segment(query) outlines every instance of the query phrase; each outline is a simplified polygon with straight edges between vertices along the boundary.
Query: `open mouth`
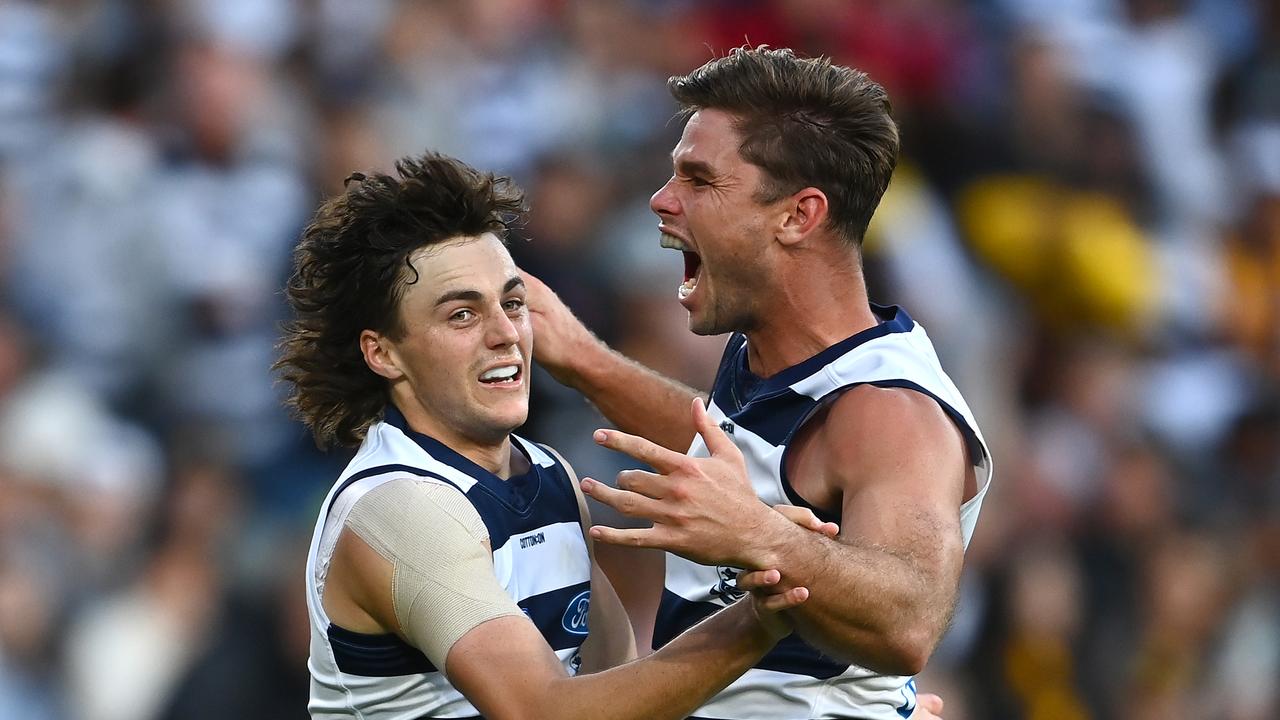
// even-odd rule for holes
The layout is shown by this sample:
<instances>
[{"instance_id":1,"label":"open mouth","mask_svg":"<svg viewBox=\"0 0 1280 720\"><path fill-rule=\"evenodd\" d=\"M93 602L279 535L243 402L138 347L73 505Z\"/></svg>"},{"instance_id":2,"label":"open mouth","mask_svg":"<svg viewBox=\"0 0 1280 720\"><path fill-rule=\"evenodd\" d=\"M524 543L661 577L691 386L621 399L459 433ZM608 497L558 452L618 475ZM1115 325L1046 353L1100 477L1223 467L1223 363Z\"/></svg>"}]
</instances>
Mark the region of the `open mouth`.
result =
<instances>
[{"instance_id":1,"label":"open mouth","mask_svg":"<svg viewBox=\"0 0 1280 720\"><path fill-rule=\"evenodd\" d=\"M696 288L698 281L698 274L701 264L701 258L696 252L690 251L683 251L684 261L684 279L678 290L679 297L682 299L689 297Z\"/></svg>"},{"instance_id":2,"label":"open mouth","mask_svg":"<svg viewBox=\"0 0 1280 720\"><path fill-rule=\"evenodd\" d=\"M493 367L487 370L479 376L479 381L483 384L498 387L510 387L519 385L523 374L522 368L518 363Z\"/></svg>"},{"instance_id":3,"label":"open mouth","mask_svg":"<svg viewBox=\"0 0 1280 720\"><path fill-rule=\"evenodd\" d=\"M692 295L697 286L699 278L699 272L702 263L700 255L681 239L675 236L664 232L661 237L661 247L675 249L682 253L684 261L684 273L683 280L678 289L678 296L682 300Z\"/></svg>"}]
</instances>

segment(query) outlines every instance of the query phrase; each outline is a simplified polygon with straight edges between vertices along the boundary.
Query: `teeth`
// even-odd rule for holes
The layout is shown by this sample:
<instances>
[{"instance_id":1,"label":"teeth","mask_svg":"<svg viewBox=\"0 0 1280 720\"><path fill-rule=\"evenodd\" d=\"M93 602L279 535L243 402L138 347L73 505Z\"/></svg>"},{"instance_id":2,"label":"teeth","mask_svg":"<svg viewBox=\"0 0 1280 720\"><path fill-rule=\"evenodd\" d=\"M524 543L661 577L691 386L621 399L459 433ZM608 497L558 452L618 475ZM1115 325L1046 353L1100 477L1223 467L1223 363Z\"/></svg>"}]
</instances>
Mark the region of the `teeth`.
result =
<instances>
[{"instance_id":1,"label":"teeth","mask_svg":"<svg viewBox=\"0 0 1280 720\"><path fill-rule=\"evenodd\" d=\"M697 283L697 278L695 277L687 280L678 287L678 295L680 299L687 298L695 290Z\"/></svg>"},{"instance_id":2,"label":"teeth","mask_svg":"<svg viewBox=\"0 0 1280 720\"><path fill-rule=\"evenodd\" d=\"M661 247L675 249L682 251L692 251L692 249L678 237L665 233L661 233L660 240Z\"/></svg>"},{"instance_id":3,"label":"teeth","mask_svg":"<svg viewBox=\"0 0 1280 720\"><path fill-rule=\"evenodd\" d=\"M513 377L518 373L518 366L511 366L505 366L492 369L482 374L481 380L500 380L509 379Z\"/></svg>"}]
</instances>

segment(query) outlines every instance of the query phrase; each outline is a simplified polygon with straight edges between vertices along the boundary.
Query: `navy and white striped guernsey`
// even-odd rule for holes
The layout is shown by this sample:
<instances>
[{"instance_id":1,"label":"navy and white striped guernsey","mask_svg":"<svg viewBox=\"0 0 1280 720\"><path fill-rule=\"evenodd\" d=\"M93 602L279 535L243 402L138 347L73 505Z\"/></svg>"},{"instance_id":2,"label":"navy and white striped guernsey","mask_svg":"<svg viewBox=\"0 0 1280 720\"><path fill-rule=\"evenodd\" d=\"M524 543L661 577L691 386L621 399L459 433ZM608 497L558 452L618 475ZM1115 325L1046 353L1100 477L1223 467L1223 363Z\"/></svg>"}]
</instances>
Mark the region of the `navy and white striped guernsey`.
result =
<instances>
[{"instance_id":1,"label":"navy and white striped guernsey","mask_svg":"<svg viewBox=\"0 0 1280 720\"><path fill-rule=\"evenodd\" d=\"M358 634L332 624L325 613L321 600L331 556L348 513L357 500L374 487L395 479L409 478L452 487L472 504L488 529L497 579L539 630L571 675L577 671L579 649L587 633L587 611L590 599L590 560L582 532L579 505L565 467L542 447L512 435L512 446L530 460L530 471L504 481L431 437L410 430L399 411L389 406L383 421L373 424L353 460L342 473L322 505L307 563L307 597L311 628L309 669L312 677L309 709L313 718L362 718L368 720L403 720L427 718L475 718L479 713L424 654L393 635Z\"/></svg>"},{"instance_id":2,"label":"navy and white striped guernsey","mask_svg":"<svg viewBox=\"0 0 1280 720\"><path fill-rule=\"evenodd\" d=\"M738 333L729 339L712 391L709 414L726 431L745 456L749 478L761 500L771 505L782 503L809 506L790 486L785 471L788 447L797 430L822 404L846 389L861 384L912 389L933 398L961 429L979 474L979 492L960 508L963 541L967 548L991 477L991 457L971 412L941 367L925 331L900 308L871 306L880 323L830 347L811 358L763 380L748 371L746 338ZM833 660L793 635L780 643L756 665L696 712L693 717L740 720L846 718L897 720L908 717L915 708L915 684L911 678L885 675ZM668 553L666 557L666 581L654 633L654 648L660 647L686 629L743 595L732 585L737 568L707 567ZM695 456L707 456L706 444L698 436L688 453ZM840 520L818 511L823 520Z\"/></svg>"}]
</instances>

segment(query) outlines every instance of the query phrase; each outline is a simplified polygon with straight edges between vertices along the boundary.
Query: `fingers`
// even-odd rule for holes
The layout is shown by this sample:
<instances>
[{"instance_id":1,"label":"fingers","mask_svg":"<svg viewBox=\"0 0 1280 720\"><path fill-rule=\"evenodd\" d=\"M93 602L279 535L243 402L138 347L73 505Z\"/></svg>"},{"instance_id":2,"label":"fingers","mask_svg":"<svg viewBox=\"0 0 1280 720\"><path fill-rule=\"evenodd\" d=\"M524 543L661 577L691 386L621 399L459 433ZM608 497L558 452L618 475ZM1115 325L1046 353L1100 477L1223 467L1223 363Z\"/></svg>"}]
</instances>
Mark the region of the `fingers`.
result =
<instances>
[{"instance_id":1,"label":"fingers","mask_svg":"<svg viewBox=\"0 0 1280 720\"><path fill-rule=\"evenodd\" d=\"M593 438L600 445L626 454L649 465L662 473L669 473L684 465L686 456L655 444L641 437L615 430L600 429L595 431Z\"/></svg>"},{"instance_id":2,"label":"fingers","mask_svg":"<svg viewBox=\"0 0 1280 720\"><path fill-rule=\"evenodd\" d=\"M694 398L692 406L692 416L695 429L702 438L712 456L717 456L728 453L739 453L738 448L719 425L712 420L706 409L703 399L699 396Z\"/></svg>"},{"instance_id":3,"label":"fingers","mask_svg":"<svg viewBox=\"0 0 1280 720\"><path fill-rule=\"evenodd\" d=\"M777 585L781 578L780 572L775 569L754 571L746 571L739 573L735 581L736 587L740 590L756 592L761 591L766 591L770 588Z\"/></svg>"},{"instance_id":4,"label":"fingers","mask_svg":"<svg viewBox=\"0 0 1280 720\"><path fill-rule=\"evenodd\" d=\"M523 269L517 269L518 274L524 282L527 289L546 289L546 285L535 276Z\"/></svg>"},{"instance_id":5,"label":"fingers","mask_svg":"<svg viewBox=\"0 0 1280 720\"><path fill-rule=\"evenodd\" d=\"M835 538L839 533L839 525L833 522L825 522L818 518L811 509L803 507L785 504L773 505L773 509L778 512L797 525L811 531L820 533L830 538Z\"/></svg>"},{"instance_id":6,"label":"fingers","mask_svg":"<svg viewBox=\"0 0 1280 720\"><path fill-rule=\"evenodd\" d=\"M809 590L804 587L796 587L781 593L766 595L756 594L755 599L757 606L771 612L778 612L794 608L804 603L809 597Z\"/></svg>"},{"instance_id":7,"label":"fingers","mask_svg":"<svg viewBox=\"0 0 1280 720\"><path fill-rule=\"evenodd\" d=\"M939 714L943 711L944 703L943 699L938 695L931 693L922 693L917 696L917 706L935 714Z\"/></svg>"},{"instance_id":8,"label":"fingers","mask_svg":"<svg viewBox=\"0 0 1280 720\"><path fill-rule=\"evenodd\" d=\"M585 494L629 517L640 517L652 520L657 520L665 516L658 502L641 494L622 489L612 488L605 484L585 476L580 482L580 487Z\"/></svg>"},{"instance_id":9,"label":"fingers","mask_svg":"<svg viewBox=\"0 0 1280 720\"><path fill-rule=\"evenodd\" d=\"M660 539L653 528L633 529L619 529L606 526L597 525L590 528L590 535L594 540L613 545L641 548L652 548L667 549L665 545L661 544Z\"/></svg>"},{"instance_id":10,"label":"fingers","mask_svg":"<svg viewBox=\"0 0 1280 720\"><path fill-rule=\"evenodd\" d=\"M657 474L642 470L634 469L619 472L617 476L617 488L641 494L654 499L660 499L666 496L667 476Z\"/></svg>"}]
</instances>

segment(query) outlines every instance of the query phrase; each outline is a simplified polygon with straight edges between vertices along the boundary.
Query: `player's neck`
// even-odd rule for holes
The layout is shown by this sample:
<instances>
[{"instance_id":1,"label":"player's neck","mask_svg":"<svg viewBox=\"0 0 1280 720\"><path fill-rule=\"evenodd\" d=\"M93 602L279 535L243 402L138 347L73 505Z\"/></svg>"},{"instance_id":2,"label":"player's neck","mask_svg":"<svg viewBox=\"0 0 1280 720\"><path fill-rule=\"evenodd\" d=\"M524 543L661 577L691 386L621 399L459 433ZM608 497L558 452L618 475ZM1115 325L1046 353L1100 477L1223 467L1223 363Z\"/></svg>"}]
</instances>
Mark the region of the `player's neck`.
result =
<instances>
[{"instance_id":1,"label":"player's neck","mask_svg":"<svg viewBox=\"0 0 1280 720\"><path fill-rule=\"evenodd\" d=\"M876 325L878 321L870 307L860 266L856 263L837 269L828 263L821 267L797 267L787 274L790 280L777 285L757 327L747 332L749 369L756 375L768 377L805 360L848 337Z\"/></svg>"},{"instance_id":2,"label":"player's neck","mask_svg":"<svg viewBox=\"0 0 1280 720\"><path fill-rule=\"evenodd\" d=\"M509 434L494 442L485 442L470 438L456 429L438 421L430 414L415 403L405 403L397 402L396 406L404 416L409 428L416 432L426 435L438 441L482 468L505 480L515 472L524 471L512 466L525 464L516 460ZM523 455L518 460L523 461Z\"/></svg>"}]
</instances>

